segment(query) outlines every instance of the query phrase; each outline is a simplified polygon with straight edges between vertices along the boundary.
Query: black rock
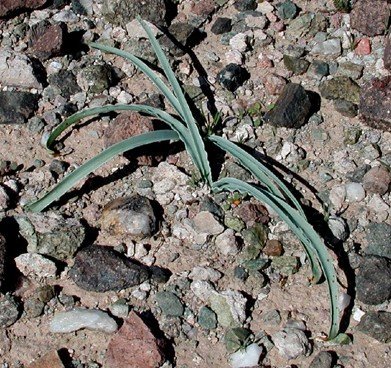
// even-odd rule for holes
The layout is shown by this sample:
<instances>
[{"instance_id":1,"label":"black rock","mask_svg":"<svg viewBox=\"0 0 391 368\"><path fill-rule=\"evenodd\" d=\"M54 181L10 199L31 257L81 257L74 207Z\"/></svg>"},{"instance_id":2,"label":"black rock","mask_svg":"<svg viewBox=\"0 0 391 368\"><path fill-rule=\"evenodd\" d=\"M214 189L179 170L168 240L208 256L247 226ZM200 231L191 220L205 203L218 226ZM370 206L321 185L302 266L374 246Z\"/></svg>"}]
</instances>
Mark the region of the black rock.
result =
<instances>
[{"instance_id":1,"label":"black rock","mask_svg":"<svg viewBox=\"0 0 391 368\"><path fill-rule=\"evenodd\" d=\"M146 267L135 262L109 247L101 246L93 244L83 249L77 253L74 264L70 271L70 275L73 281L81 288L88 291L101 292L112 291L119 291L126 288L140 284L149 278L149 272Z\"/></svg>"},{"instance_id":2,"label":"black rock","mask_svg":"<svg viewBox=\"0 0 391 368\"><path fill-rule=\"evenodd\" d=\"M391 340L391 313L384 311L377 312L369 312L363 316L360 322L357 326L357 329L363 333L383 343L389 343Z\"/></svg>"},{"instance_id":3,"label":"black rock","mask_svg":"<svg viewBox=\"0 0 391 368\"><path fill-rule=\"evenodd\" d=\"M22 124L26 122L28 118L32 116L38 108L38 103L39 95L26 92L12 91L0 91L0 124Z\"/></svg>"},{"instance_id":4,"label":"black rock","mask_svg":"<svg viewBox=\"0 0 391 368\"><path fill-rule=\"evenodd\" d=\"M54 159L53 159L49 166L49 171L52 173L53 177L57 178L59 176L65 173L65 172L69 166L69 163L66 162L62 160Z\"/></svg>"},{"instance_id":5,"label":"black rock","mask_svg":"<svg viewBox=\"0 0 391 368\"><path fill-rule=\"evenodd\" d=\"M50 84L59 89L60 93L64 98L68 99L74 94L81 92L81 89L77 83L76 77L71 71L63 70L59 72L51 75L50 75L48 79Z\"/></svg>"},{"instance_id":6,"label":"black rock","mask_svg":"<svg viewBox=\"0 0 391 368\"><path fill-rule=\"evenodd\" d=\"M362 257L361 263L357 273L356 282L357 299L362 302L371 305L381 304L391 298L391 260L383 257L370 255Z\"/></svg>"},{"instance_id":7,"label":"black rock","mask_svg":"<svg viewBox=\"0 0 391 368\"><path fill-rule=\"evenodd\" d=\"M367 227L366 236L368 243L368 245L365 251L368 254L384 257L391 259L391 225L386 223L370 223Z\"/></svg>"},{"instance_id":8,"label":"black rock","mask_svg":"<svg viewBox=\"0 0 391 368\"><path fill-rule=\"evenodd\" d=\"M244 81L248 79L248 72L244 68L237 64L230 63L223 69L218 73L217 77L218 81L223 87L232 92L236 90L240 86L244 83Z\"/></svg>"},{"instance_id":9,"label":"black rock","mask_svg":"<svg viewBox=\"0 0 391 368\"><path fill-rule=\"evenodd\" d=\"M229 32L232 28L232 22L230 18L220 17L218 17L214 23L211 28L211 32L217 35Z\"/></svg>"},{"instance_id":10,"label":"black rock","mask_svg":"<svg viewBox=\"0 0 391 368\"><path fill-rule=\"evenodd\" d=\"M284 88L273 109L265 114L264 118L267 123L277 127L298 128L305 124L306 120L309 115L312 106L308 95L304 88L301 85L292 83L288 83Z\"/></svg>"},{"instance_id":11,"label":"black rock","mask_svg":"<svg viewBox=\"0 0 391 368\"><path fill-rule=\"evenodd\" d=\"M235 9L239 11L247 11L254 10L257 8L257 4L258 5L256 0L237 0L234 5Z\"/></svg>"}]
</instances>

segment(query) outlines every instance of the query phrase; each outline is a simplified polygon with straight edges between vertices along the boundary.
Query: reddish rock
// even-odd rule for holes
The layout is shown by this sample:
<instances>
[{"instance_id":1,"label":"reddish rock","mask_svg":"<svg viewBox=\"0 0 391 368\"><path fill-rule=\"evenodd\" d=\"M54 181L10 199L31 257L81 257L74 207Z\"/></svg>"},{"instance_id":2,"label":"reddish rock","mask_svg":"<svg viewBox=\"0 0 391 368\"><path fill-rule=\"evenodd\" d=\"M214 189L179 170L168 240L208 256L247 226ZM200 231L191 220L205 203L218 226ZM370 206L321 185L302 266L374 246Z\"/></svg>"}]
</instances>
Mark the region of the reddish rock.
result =
<instances>
[{"instance_id":1,"label":"reddish rock","mask_svg":"<svg viewBox=\"0 0 391 368\"><path fill-rule=\"evenodd\" d=\"M391 177L390 173L388 169L382 166L380 166L371 168L364 176L363 179L363 186L366 191L370 193L376 193L382 195L388 192L391 182Z\"/></svg>"},{"instance_id":2,"label":"reddish rock","mask_svg":"<svg viewBox=\"0 0 391 368\"><path fill-rule=\"evenodd\" d=\"M133 111L125 112L118 115L111 123L104 133L104 144L106 148L125 139L155 130L154 124L151 119ZM129 159L136 157L139 165L151 165L162 160L162 156L155 155L156 149L156 145L154 150L149 147L139 148L123 155Z\"/></svg>"},{"instance_id":3,"label":"reddish rock","mask_svg":"<svg viewBox=\"0 0 391 368\"><path fill-rule=\"evenodd\" d=\"M369 126L376 129L380 129L386 131L391 131L391 76L387 76L382 78L375 78L369 81L365 86L361 88L360 101L359 107L362 120Z\"/></svg>"},{"instance_id":4,"label":"reddish rock","mask_svg":"<svg viewBox=\"0 0 391 368\"><path fill-rule=\"evenodd\" d=\"M52 24L48 20L44 20L33 27L30 33L30 39L29 41L30 47L29 51L39 59L44 61L56 56L60 56L63 52L65 40L67 35L67 27L65 23Z\"/></svg>"},{"instance_id":5,"label":"reddish rock","mask_svg":"<svg viewBox=\"0 0 391 368\"><path fill-rule=\"evenodd\" d=\"M383 34L385 32L388 22L389 12L391 8L391 4L386 0L357 0L354 5L352 10L350 14L351 20L351 24L352 28L357 30L370 37Z\"/></svg>"},{"instance_id":6,"label":"reddish rock","mask_svg":"<svg viewBox=\"0 0 391 368\"><path fill-rule=\"evenodd\" d=\"M40 358L38 359L26 366L26 368L64 368L64 365L61 360L59 356L57 351L50 351Z\"/></svg>"},{"instance_id":7,"label":"reddish rock","mask_svg":"<svg viewBox=\"0 0 391 368\"><path fill-rule=\"evenodd\" d=\"M273 239L274 240L268 240L265 246L262 250L262 251L265 255L272 256L281 256L283 253L283 247L281 242L277 240Z\"/></svg>"},{"instance_id":8,"label":"reddish rock","mask_svg":"<svg viewBox=\"0 0 391 368\"><path fill-rule=\"evenodd\" d=\"M240 218L246 223L247 227L253 226L255 222L266 223L269 219L267 210L264 206L254 204L247 201L242 203L236 208L235 213Z\"/></svg>"},{"instance_id":9,"label":"reddish rock","mask_svg":"<svg viewBox=\"0 0 391 368\"><path fill-rule=\"evenodd\" d=\"M391 71L391 38L389 37L388 37L385 44L383 60L384 60L384 67L389 70Z\"/></svg>"},{"instance_id":10,"label":"reddish rock","mask_svg":"<svg viewBox=\"0 0 391 368\"><path fill-rule=\"evenodd\" d=\"M371 44L369 38L365 37L366 38L362 38L357 41L355 49L355 53L359 55L369 55L371 52Z\"/></svg>"},{"instance_id":11,"label":"reddish rock","mask_svg":"<svg viewBox=\"0 0 391 368\"><path fill-rule=\"evenodd\" d=\"M194 2L191 9L191 12L197 15L206 16L212 14L215 10L217 6L216 2L213 0L199 0L195 2Z\"/></svg>"},{"instance_id":12,"label":"reddish rock","mask_svg":"<svg viewBox=\"0 0 391 368\"><path fill-rule=\"evenodd\" d=\"M158 368L164 361L164 341L155 337L149 328L135 312L131 312L118 332L110 341L106 357L106 367L109 368Z\"/></svg>"},{"instance_id":13,"label":"reddish rock","mask_svg":"<svg viewBox=\"0 0 391 368\"><path fill-rule=\"evenodd\" d=\"M287 83L287 81L282 77L276 74L269 74L265 77L264 82L265 88L267 93L271 95L277 95L281 94L282 90L283 90Z\"/></svg>"},{"instance_id":14,"label":"reddish rock","mask_svg":"<svg viewBox=\"0 0 391 368\"><path fill-rule=\"evenodd\" d=\"M7 17L19 12L26 10L33 10L42 7L46 2L47 4L48 0L1 0L0 3L0 17Z\"/></svg>"}]
</instances>

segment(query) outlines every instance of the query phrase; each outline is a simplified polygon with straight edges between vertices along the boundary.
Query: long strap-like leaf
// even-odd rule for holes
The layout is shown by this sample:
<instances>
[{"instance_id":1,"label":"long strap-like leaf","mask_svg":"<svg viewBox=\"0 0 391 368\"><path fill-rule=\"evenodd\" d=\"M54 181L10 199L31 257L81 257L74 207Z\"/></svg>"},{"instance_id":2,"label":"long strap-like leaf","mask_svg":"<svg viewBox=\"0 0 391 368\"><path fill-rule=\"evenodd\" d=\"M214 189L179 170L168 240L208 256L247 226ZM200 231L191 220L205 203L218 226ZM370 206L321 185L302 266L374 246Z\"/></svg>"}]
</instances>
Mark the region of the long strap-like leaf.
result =
<instances>
[{"instance_id":1,"label":"long strap-like leaf","mask_svg":"<svg viewBox=\"0 0 391 368\"><path fill-rule=\"evenodd\" d=\"M160 130L142 134L137 136L126 139L109 147L69 174L60 182L54 186L51 190L38 200L32 203L28 204L25 208L27 211L38 212L42 211L53 202L57 200L77 183L82 179L92 172L115 156L130 150L147 144L170 140L174 140L179 138L177 133L172 130Z\"/></svg>"},{"instance_id":2,"label":"long strap-like leaf","mask_svg":"<svg viewBox=\"0 0 391 368\"><path fill-rule=\"evenodd\" d=\"M224 178L214 183L212 188L216 191L227 190L234 191L238 191L249 194L269 205L288 225L290 228L301 241L308 253L309 249L314 249L318 260L322 269L328 286L330 297L330 318L331 320L329 334L329 339L333 339L338 335L339 329L338 289L337 277L332 260L328 253L327 249L319 236L308 222L292 207L278 197L267 191L235 178Z\"/></svg>"}]
</instances>

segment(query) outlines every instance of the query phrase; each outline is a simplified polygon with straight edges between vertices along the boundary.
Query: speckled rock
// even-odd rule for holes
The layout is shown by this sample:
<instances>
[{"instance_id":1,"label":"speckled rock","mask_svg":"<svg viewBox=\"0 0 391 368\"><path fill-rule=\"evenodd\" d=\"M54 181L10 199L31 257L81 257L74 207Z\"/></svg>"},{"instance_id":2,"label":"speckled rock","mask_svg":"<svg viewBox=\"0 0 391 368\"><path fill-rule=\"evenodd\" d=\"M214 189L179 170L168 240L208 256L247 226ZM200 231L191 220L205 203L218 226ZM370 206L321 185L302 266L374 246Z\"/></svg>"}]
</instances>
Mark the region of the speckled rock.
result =
<instances>
[{"instance_id":1,"label":"speckled rock","mask_svg":"<svg viewBox=\"0 0 391 368\"><path fill-rule=\"evenodd\" d=\"M184 312L184 307L181 301L177 295L171 292L167 291L162 291L164 292L158 292L155 296L158 305L161 309L163 314L168 315L166 316L178 317L182 316Z\"/></svg>"},{"instance_id":2,"label":"speckled rock","mask_svg":"<svg viewBox=\"0 0 391 368\"><path fill-rule=\"evenodd\" d=\"M143 0L103 0L102 13L107 21L114 24L124 26L138 15L143 19L157 25L165 25L166 23L165 16L166 18L166 2L163 0L158 0L150 2L147 7Z\"/></svg>"},{"instance_id":3,"label":"speckled rock","mask_svg":"<svg viewBox=\"0 0 391 368\"><path fill-rule=\"evenodd\" d=\"M67 35L67 27L65 23L61 23L52 24L49 20L44 20L31 27L29 45L30 43L29 51L39 59L42 61L44 61L53 57L62 55Z\"/></svg>"},{"instance_id":4,"label":"speckled rock","mask_svg":"<svg viewBox=\"0 0 391 368\"><path fill-rule=\"evenodd\" d=\"M391 312L382 311L376 312L374 311L366 313L361 319L357 327L359 331L373 338L382 343L389 343L391 340Z\"/></svg>"},{"instance_id":5,"label":"speckled rock","mask_svg":"<svg viewBox=\"0 0 391 368\"><path fill-rule=\"evenodd\" d=\"M283 59L285 67L290 71L297 75L300 75L305 73L309 67L310 63L306 60L301 58L288 55L284 55Z\"/></svg>"},{"instance_id":6,"label":"speckled rock","mask_svg":"<svg viewBox=\"0 0 391 368\"><path fill-rule=\"evenodd\" d=\"M151 236L157 231L157 221L151 201L145 197L137 195L124 198L118 198L110 202L104 207L100 221L102 229L113 235L124 235L131 239L140 240Z\"/></svg>"},{"instance_id":7,"label":"speckled rock","mask_svg":"<svg viewBox=\"0 0 391 368\"><path fill-rule=\"evenodd\" d=\"M374 305L380 304L391 298L391 260L386 258L372 255L362 257L359 268L357 272L356 282L357 298L360 301L367 304Z\"/></svg>"},{"instance_id":8,"label":"speckled rock","mask_svg":"<svg viewBox=\"0 0 391 368\"><path fill-rule=\"evenodd\" d=\"M233 92L240 87L249 76L248 72L241 66L233 63L230 63L219 72L217 76L217 79L220 84L229 91Z\"/></svg>"},{"instance_id":9,"label":"speckled rock","mask_svg":"<svg viewBox=\"0 0 391 368\"><path fill-rule=\"evenodd\" d=\"M64 218L57 214L48 212L43 214L40 213L14 216L19 225L19 231L21 236L25 238L28 244L27 249L29 253L39 253L53 257L60 260L66 260L72 257L83 242L85 237L85 228L79 221L73 218Z\"/></svg>"},{"instance_id":10,"label":"speckled rock","mask_svg":"<svg viewBox=\"0 0 391 368\"><path fill-rule=\"evenodd\" d=\"M319 90L323 98L330 99L338 99L345 100L357 104L359 101L360 88L358 84L351 79L347 77L343 76L338 76L328 80L326 80L319 85Z\"/></svg>"},{"instance_id":11,"label":"speckled rock","mask_svg":"<svg viewBox=\"0 0 391 368\"><path fill-rule=\"evenodd\" d=\"M321 351L314 357L310 364L308 368L332 368L334 365L334 360L332 354L326 351Z\"/></svg>"},{"instance_id":12,"label":"speckled rock","mask_svg":"<svg viewBox=\"0 0 391 368\"><path fill-rule=\"evenodd\" d=\"M311 350L311 346L307 337L305 333L301 330L294 328L286 328L272 335L272 339L280 354L282 356L287 359L293 359L297 358L301 356L306 356L310 354Z\"/></svg>"},{"instance_id":13,"label":"speckled rock","mask_svg":"<svg viewBox=\"0 0 391 368\"><path fill-rule=\"evenodd\" d=\"M311 109L311 102L305 90L301 85L293 83L288 83L284 88L275 105L275 107L264 115L265 122L277 127L298 128L303 125L304 125Z\"/></svg>"},{"instance_id":14,"label":"speckled rock","mask_svg":"<svg viewBox=\"0 0 391 368\"><path fill-rule=\"evenodd\" d=\"M365 249L365 254L375 255L391 259L391 225L386 223L378 223L374 222L369 224L366 228L366 236L368 245Z\"/></svg>"},{"instance_id":15,"label":"speckled rock","mask_svg":"<svg viewBox=\"0 0 391 368\"><path fill-rule=\"evenodd\" d=\"M60 95L67 99L68 99L74 94L81 92L81 89L77 83L76 77L74 73L70 71L66 70L62 70L57 73L51 74L48 78L50 85L58 90Z\"/></svg>"},{"instance_id":16,"label":"speckled rock","mask_svg":"<svg viewBox=\"0 0 391 368\"><path fill-rule=\"evenodd\" d=\"M80 287L85 290L99 292L103 292L111 290L118 291L132 286L139 285L149 278L149 271L143 266L137 263L117 252L110 247L100 246L94 244L82 249L76 255L74 264L69 273L73 281Z\"/></svg>"},{"instance_id":17,"label":"speckled rock","mask_svg":"<svg viewBox=\"0 0 391 368\"><path fill-rule=\"evenodd\" d=\"M198 322L200 325L202 327L209 330L211 329L215 329L217 326L217 317L215 313L209 308L205 306L200 309L198 316Z\"/></svg>"},{"instance_id":18,"label":"speckled rock","mask_svg":"<svg viewBox=\"0 0 391 368\"><path fill-rule=\"evenodd\" d=\"M22 274L28 277L35 277L39 279L50 277L55 277L57 273L57 266L52 260L48 259L41 255L37 253L25 253L20 255L14 259L16 266Z\"/></svg>"},{"instance_id":19,"label":"speckled rock","mask_svg":"<svg viewBox=\"0 0 391 368\"><path fill-rule=\"evenodd\" d=\"M121 367L136 368L144 367L147 368L158 368L164 363L165 340L155 337L151 330L136 312L131 312L128 318L126 319L116 335L110 340L106 356L106 366L112 368L123 368Z\"/></svg>"},{"instance_id":20,"label":"speckled rock","mask_svg":"<svg viewBox=\"0 0 391 368\"><path fill-rule=\"evenodd\" d=\"M39 95L27 92L15 91L0 91L0 124L23 124L37 111L38 107L38 103Z\"/></svg>"},{"instance_id":21,"label":"speckled rock","mask_svg":"<svg viewBox=\"0 0 391 368\"><path fill-rule=\"evenodd\" d=\"M353 9L350 14L351 20L351 24L352 28L357 30L371 37L382 34L385 32L387 25L387 21L389 14L389 10L391 9L391 5L389 2L382 0L359 0L354 3Z\"/></svg>"},{"instance_id":22,"label":"speckled rock","mask_svg":"<svg viewBox=\"0 0 391 368\"><path fill-rule=\"evenodd\" d=\"M376 193L382 195L388 192L390 187L391 181L391 175L388 169L382 166L372 167L364 176L363 179L363 187L367 192L372 193Z\"/></svg>"},{"instance_id":23,"label":"speckled rock","mask_svg":"<svg viewBox=\"0 0 391 368\"><path fill-rule=\"evenodd\" d=\"M255 0L237 0L234 5L235 9L239 11L246 11L255 10L257 7L257 1Z\"/></svg>"},{"instance_id":24,"label":"speckled rock","mask_svg":"<svg viewBox=\"0 0 391 368\"><path fill-rule=\"evenodd\" d=\"M387 76L382 78L375 78L371 80L362 87L359 106L362 119L366 125L376 129L380 129L386 131L391 131L391 110L389 107L391 104L391 76Z\"/></svg>"},{"instance_id":25,"label":"speckled rock","mask_svg":"<svg viewBox=\"0 0 391 368\"><path fill-rule=\"evenodd\" d=\"M101 93L110 87L112 83L113 79L113 74L111 66L107 64L92 64L94 65L89 65L82 69L77 75L77 80L78 84L82 89L83 91L92 93L93 94L97 94Z\"/></svg>"},{"instance_id":26,"label":"speckled rock","mask_svg":"<svg viewBox=\"0 0 391 368\"><path fill-rule=\"evenodd\" d=\"M229 32L232 28L232 20L229 18L221 17L217 17L211 28L211 32L217 35Z\"/></svg>"},{"instance_id":27,"label":"speckled rock","mask_svg":"<svg viewBox=\"0 0 391 368\"><path fill-rule=\"evenodd\" d=\"M18 319L20 315L20 306L16 299L11 295L7 294L0 298L0 328L5 328L10 326L14 324Z\"/></svg>"}]
</instances>

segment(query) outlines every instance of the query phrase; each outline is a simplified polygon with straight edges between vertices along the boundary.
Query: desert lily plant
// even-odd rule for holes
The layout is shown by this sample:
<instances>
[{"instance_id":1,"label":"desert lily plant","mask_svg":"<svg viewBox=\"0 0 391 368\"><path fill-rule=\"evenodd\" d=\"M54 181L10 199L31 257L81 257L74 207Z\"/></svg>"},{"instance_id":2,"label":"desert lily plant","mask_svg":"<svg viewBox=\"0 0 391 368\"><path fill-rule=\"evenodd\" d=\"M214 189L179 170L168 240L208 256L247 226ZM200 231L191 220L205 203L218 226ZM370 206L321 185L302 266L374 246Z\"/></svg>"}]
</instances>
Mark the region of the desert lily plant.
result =
<instances>
[{"instance_id":1,"label":"desert lily plant","mask_svg":"<svg viewBox=\"0 0 391 368\"><path fill-rule=\"evenodd\" d=\"M175 116L156 108L144 104L116 105L110 105L87 109L74 114L65 120L52 131L46 142L47 149L51 150L56 139L63 131L73 124L87 117L105 113L123 111L136 111L157 118L167 124L170 129L154 131L126 139L109 147L69 174L40 199L26 206L26 210L37 212L41 211L57 200L77 183L106 162L117 155L144 145L162 141L179 140L183 142L186 150L199 172L200 178L213 192L226 191L250 194L255 198L271 207L289 226L292 231L300 240L308 256L313 275L312 284L318 283L323 275L327 283L330 299L330 327L327 339L334 339L339 332L338 286L337 277L333 262L322 239L309 223L299 202L281 179L266 166L236 144L222 137L212 134L203 137L200 133L200 129L168 60L148 25L143 20L139 19L164 72L170 87L164 82L162 78L139 58L122 50L97 43L89 43L90 47L125 58L131 62L152 81L165 97L175 111ZM207 141L217 146L231 155L245 168L252 173L258 184L251 184L235 178L228 177L213 181L212 173L205 144Z\"/></svg>"}]
</instances>

